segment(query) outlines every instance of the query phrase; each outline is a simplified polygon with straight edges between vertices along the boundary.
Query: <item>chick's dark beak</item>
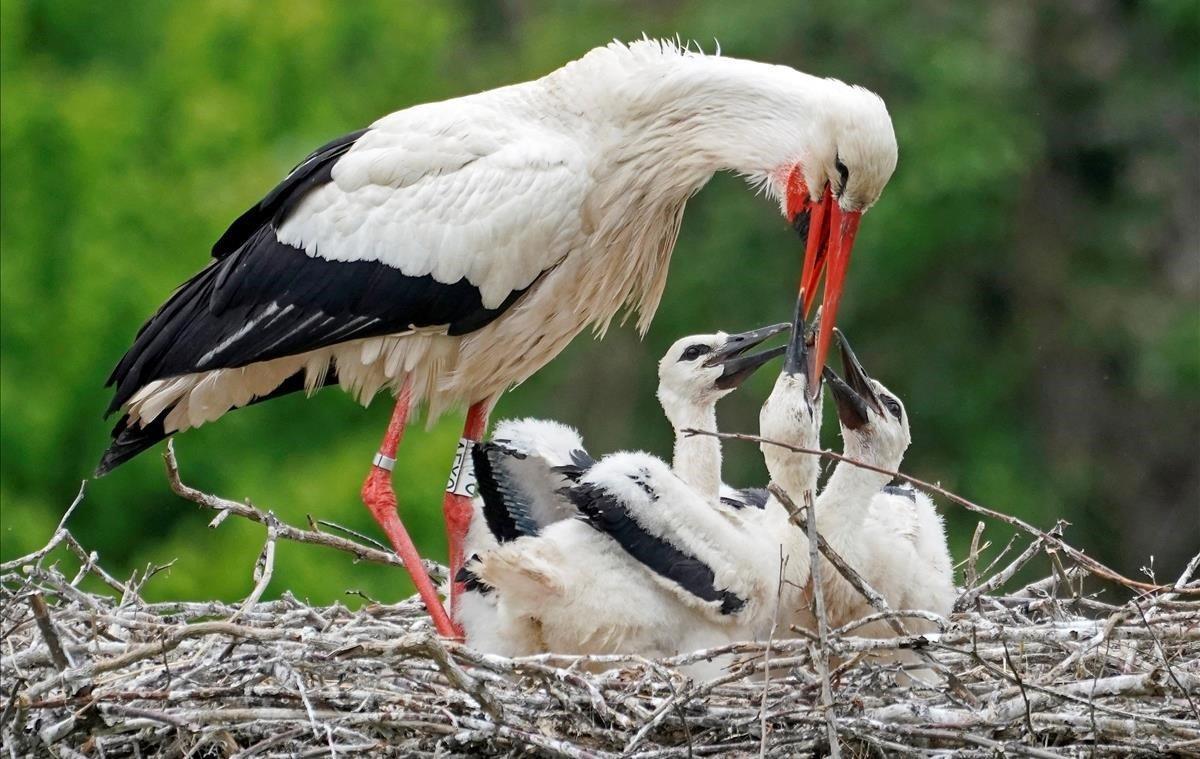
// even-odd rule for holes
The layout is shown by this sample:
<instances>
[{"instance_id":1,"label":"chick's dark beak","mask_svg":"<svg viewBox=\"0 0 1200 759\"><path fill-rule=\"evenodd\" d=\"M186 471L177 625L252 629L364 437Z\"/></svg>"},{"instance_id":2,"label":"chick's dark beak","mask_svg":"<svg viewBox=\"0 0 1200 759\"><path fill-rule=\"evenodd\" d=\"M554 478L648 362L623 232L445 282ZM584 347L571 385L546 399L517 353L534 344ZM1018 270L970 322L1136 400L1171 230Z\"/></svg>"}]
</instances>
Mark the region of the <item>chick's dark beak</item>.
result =
<instances>
[{"instance_id":1,"label":"chick's dark beak","mask_svg":"<svg viewBox=\"0 0 1200 759\"><path fill-rule=\"evenodd\" d=\"M846 429L857 430L869 422L869 408L874 408L879 414L883 413L881 404L869 378L850 346L841 330L833 330L838 339L843 364L843 370L846 376L844 380L828 367L824 367L823 374L836 403L840 422Z\"/></svg>"},{"instance_id":2,"label":"chick's dark beak","mask_svg":"<svg viewBox=\"0 0 1200 759\"><path fill-rule=\"evenodd\" d=\"M781 346L754 354L746 355L748 351L773 336L790 328L788 323L780 323L752 331L729 335L724 345L713 352L703 365L710 367L723 366L723 372L714 384L719 389L725 390L739 387L751 374L768 361L783 354L785 349Z\"/></svg>"},{"instance_id":3,"label":"chick's dark beak","mask_svg":"<svg viewBox=\"0 0 1200 759\"><path fill-rule=\"evenodd\" d=\"M823 370L823 376L836 403L839 419L843 427L852 430L856 430L864 426L869 420L867 404L863 398L859 395L829 367L825 366Z\"/></svg>"},{"instance_id":4,"label":"chick's dark beak","mask_svg":"<svg viewBox=\"0 0 1200 759\"><path fill-rule=\"evenodd\" d=\"M808 378L809 368L809 348L812 343L812 334L805 329L805 291L802 289L796 303L791 331L786 350L783 372L790 375L802 375Z\"/></svg>"},{"instance_id":5,"label":"chick's dark beak","mask_svg":"<svg viewBox=\"0 0 1200 759\"><path fill-rule=\"evenodd\" d=\"M876 393L872 382L851 347L843 332L835 328L834 333L838 340L846 383L867 403L879 413L883 414L883 407Z\"/></svg>"}]
</instances>

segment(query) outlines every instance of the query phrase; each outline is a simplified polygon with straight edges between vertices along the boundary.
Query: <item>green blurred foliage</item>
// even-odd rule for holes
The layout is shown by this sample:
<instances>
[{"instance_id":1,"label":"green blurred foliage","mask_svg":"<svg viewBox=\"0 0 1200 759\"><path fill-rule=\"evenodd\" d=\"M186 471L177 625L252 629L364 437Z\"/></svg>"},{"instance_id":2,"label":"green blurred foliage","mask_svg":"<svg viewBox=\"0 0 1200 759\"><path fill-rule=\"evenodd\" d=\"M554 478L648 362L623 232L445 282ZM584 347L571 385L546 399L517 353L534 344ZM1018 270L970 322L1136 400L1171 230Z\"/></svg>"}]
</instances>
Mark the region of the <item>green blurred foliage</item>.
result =
<instances>
[{"instance_id":1,"label":"green blurred foliage","mask_svg":"<svg viewBox=\"0 0 1200 759\"><path fill-rule=\"evenodd\" d=\"M905 398L915 430L906 470L1042 525L1068 518L1073 542L1130 572L1154 556L1164 577L1200 544L1200 8L1196 2L960 3L772 0L768 2L356 2L193 0L126 2L0 0L0 224L2 228L0 352L0 551L6 559L41 545L107 442L104 379L140 324L177 284L204 265L212 240L312 147L398 108L538 76L612 38L678 35L731 55L771 61L865 85L883 95L895 119L902 159L892 183L863 226L841 321L870 370ZM598 343L581 336L554 364L501 400L496 416L545 415L580 426L593 452L636 447L667 454L670 434L653 398L656 357L680 334L777 322L789 315L800 250L778 212L731 177L719 177L690 204L661 311L644 342L625 326ZM356 494L390 411L384 397L365 411L335 390L247 409L179 438L184 478L205 490L252 501L297 524L310 514L375 534ZM208 531L208 517L169 494L157 454L148 454L92 485L72 528L120 571L179 559L151 588L156 596L237 596L247 591L263 530L234 520ZM461 416L408 431L396 477L402 508L418 544L432 556L445 556L438 503ZM350 587L387 600L409 591L396 572L349 563L340 554L282 546L273 587L327 603ZM752 431L772 377L766 372L722 405L724 429ZM737 483L763 482L761 459L751 446L728 446L726 478ZM946 504L954 549L960 556L976 520Z\"/></svg>"}]
</instances>

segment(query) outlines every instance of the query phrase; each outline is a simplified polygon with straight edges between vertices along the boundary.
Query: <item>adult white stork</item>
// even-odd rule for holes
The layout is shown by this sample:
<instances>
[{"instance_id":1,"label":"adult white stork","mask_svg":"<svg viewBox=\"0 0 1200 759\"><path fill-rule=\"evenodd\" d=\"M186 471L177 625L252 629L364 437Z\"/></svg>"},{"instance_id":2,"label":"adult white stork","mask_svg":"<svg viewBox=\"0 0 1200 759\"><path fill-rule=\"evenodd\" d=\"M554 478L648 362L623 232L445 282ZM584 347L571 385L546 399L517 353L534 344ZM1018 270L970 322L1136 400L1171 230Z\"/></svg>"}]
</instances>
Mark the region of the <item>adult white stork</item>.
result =
<instances>
[{"instance_id":1,"label":"adult white stork","mask_svg":"<svg viewBox=\"0 0 1200 759\"><path fill-rule=\"evenodd\" d=\"M97 471L102 474L175 432L215 420L229 410L294 391L338 384L364 402L385 386L398 397L392 421L363 490L364 500L402 558L442 635L455 634L396 512L389 474L411 406L426 401L430 420L455 403L471 405L444 506L453 573L462 565L461 542L472 514L463 464L498 395L538 370L589 324L601 334L623 305L639 312L638 328L645 331L659 301L685 203L717 171L735 171L777 200L788 219L807 239L803 281L815 282L826 262L825 325L831 328L859 218L878 198L895 167L898 147L884 102L867 90L780 66L699 54L667 42L645 40L627 45L613 42L538 80L399 111L318 149L233 224L213 247L213 262L179 288L143 328L108 380L116 389L109 411L124 411ZM819 337L816 364L821 364L829 332Z\"/></svg>"}]
</instances>

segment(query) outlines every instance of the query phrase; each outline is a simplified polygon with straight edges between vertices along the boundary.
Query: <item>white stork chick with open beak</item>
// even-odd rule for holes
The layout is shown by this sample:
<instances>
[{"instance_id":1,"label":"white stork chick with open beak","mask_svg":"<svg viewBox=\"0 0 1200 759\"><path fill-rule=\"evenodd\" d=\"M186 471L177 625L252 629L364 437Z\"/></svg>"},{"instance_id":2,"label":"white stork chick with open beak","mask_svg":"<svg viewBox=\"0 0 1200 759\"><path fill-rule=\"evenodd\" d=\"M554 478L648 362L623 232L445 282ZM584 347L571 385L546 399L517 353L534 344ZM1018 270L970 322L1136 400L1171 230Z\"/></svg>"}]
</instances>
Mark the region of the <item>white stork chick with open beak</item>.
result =
<instances>
[{"instance_id":1,"label":"white stork chick with open beak","mask_svg":"<svg viewBox=\"0 0 1200 759\"><path fill-rule=\"evenodd\" d=\"M231 410L289 393L337 384L364 403L383 388L397 396L392 420L362 496L411 574L440 634L457 635L396 512L390 473L411 406L425 401L431 422L449 406L470 405L455 473L462 471L470 441L481 440L491 407L501 393L535 373L589 325L601 333L623 306L639 311L638 329L646 330L660 300L685 204L718 171L734 171L771 196L807 243L801 280L813 286L825 270L824 322L813 364L820 371L860 217L879 198L897 163L897 148L891 120L881 99L865 89L800 73L789 67L700 54L667 42L644 40L627 45L615 42L536 80L396 112L316 149L259 202L234 221L213 247L213 260L174 293L144 325L108 380L116 388L109 410L123 413L97 471L103 474L170 435L216 420ZM458 571L472 507L462 478L452 478L445 501L452 574Z\"/></svg>"},{"instance_id":2,"label":"white stork chick with open beak","mask_svg":"<svg viewBox=\"0 0 1200 759\"><path fill-rule=\"evenodd\" d=\"M955 596L952 565L942 523L929 497L912 489L887 486L890 476L839 461L816 503L817 529L828 542L895 610L922 610L945 616L951 612ZM888 470L897 470L911 441L908 417L900 398L866 373L841 331L835 331L841 348L845 379L826 367L825 380L837 405L845 457ZM842 625L875 612L865 599L828 563L821 572L827 607L832 624ZM888 638L896 633L882 622L862 627L861 634ZM913 633L934 629L932 622L912 617L903 622Z\"/></svg>"},{"instance_id":3,"label":"white stork chick with open beak","mask_svg":"<svg viewBox=\"0 0 1200 759\"><path fill-rule=\"evenodd\" d=\"M721 440L711 435L690 433L684 431L717 432L716 407L718 401L733 391L763 364L785 352L782 347L751 354L746 353L772 336L790 328L789 323L780 323L759 329L730 335L722 332L710 335L696 335L682 338L670 346L658 365L659 382L656 395L674 432L672 468L675 474L702 497L717 505L723 491Z\"/></svg>"},{"instance_id":4,"label":"white stork chick with open beak","mask_svg":"<svg viewBox=\"0 0 1200 759\"><path fill-rule=\"evenodd\" d=\"M476 446L473 454L480 495L475 502L477 513L466 543L472 558L486 555L492 548L520 537L534 537L553 522L578 513L566 490L585 475L593 463L574 430L554 422L531 420L501 423L492 442ZM782 347L749 354L750 350L791 325L784 323L742 333L694 335L675 341L659 363L658 397L676 433L673 472L712 508L716 506L720 484L720 447L697 443L716 439L686 436L681 430L692 428L716 431L715 404L742 384L758 368L784 352ZM484 651L513 655L551 649L537 643L540 626L530 623L531 615L514 612L501 617L496 590L476 575L477 566L470 561L460 573L468 589L463 595L462 622L468 643ZM584 529L589 538L604 540Z\"/></svg>"}]
</instances>

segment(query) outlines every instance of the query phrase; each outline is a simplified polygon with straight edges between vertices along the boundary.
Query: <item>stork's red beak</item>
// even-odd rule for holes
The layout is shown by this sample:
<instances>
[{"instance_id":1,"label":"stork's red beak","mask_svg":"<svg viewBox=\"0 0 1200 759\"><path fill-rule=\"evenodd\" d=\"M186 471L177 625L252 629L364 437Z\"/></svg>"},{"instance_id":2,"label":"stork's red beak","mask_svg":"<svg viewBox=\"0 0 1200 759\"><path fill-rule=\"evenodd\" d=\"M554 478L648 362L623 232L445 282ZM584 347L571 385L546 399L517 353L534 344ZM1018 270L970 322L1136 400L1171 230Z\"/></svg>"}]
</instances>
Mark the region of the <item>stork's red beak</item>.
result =
<instances>
[{"instance_id":1,"label":"stork's red beak","mask_svg":"<svg viewBox=\"0 0 1200 759\"><path fill-rule=\"evenodd\" d=\"M835 201L830 212L827 270L822 305L821 320L813 354L813 366L810 376L820 376L824 366L836 319L852 249L861 218L861 211L843 212Z\"/></svg>"},{"instance_id":2,"label":"stork's red beak","mask_svg":"<svg viewBox=\"0 0 1200 759\"><path fill-rule=\"evenodd\" d=\"M804 301L803 306L804 310L803 314L807 319L816 292L819 278L826 265L826 257L828 250L828 242L827 221L833 204L832 190L827 186L824 194L820 201L810 204L807 211L808 223L805 255L803 265L800 286Z\"/></svg>"},{"instance_id":3,"label":"stork's red beak","mask_svg":"<svg viewBox=\"0 0 1200 759\"><path fill-rule=\"evenodd\" d=\"M814 203L810 199L802 176L797 166L792 172L788 184L787 210L793 225L800 234L806 237L806 247L799 288L803 296L803 309L806 316L810 311L822 273L826 271L820 325L813 350L810 354L810 377L821 377L832 336L850 258L862 211L843 212L833 195L831 187L827 185L821 199ZM812 383L813 392L819 392L819 383Z\"/></svg>"}]
</instances>

